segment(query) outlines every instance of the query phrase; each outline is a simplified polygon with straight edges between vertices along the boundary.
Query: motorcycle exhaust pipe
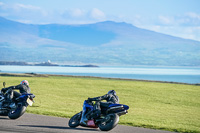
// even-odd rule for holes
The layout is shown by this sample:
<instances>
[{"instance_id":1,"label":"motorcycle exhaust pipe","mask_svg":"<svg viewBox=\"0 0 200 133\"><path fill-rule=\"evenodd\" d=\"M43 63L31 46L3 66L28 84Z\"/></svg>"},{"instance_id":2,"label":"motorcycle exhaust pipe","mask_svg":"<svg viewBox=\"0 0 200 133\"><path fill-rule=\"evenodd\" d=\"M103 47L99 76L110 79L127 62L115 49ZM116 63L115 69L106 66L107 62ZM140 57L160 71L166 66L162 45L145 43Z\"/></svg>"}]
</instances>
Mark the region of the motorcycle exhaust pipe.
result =
<instances>
[{"instance_id":1,"label":"motorcycle exhaust pipe","mask_svg":"<svg viewBox=\"0 0 200 133\"><path fill-rule=\"evenodd\" d=\"M127 114L129 112L126 110L119 112L116 114L119 115L119 116Z\"/></svg>"}]
</instances>

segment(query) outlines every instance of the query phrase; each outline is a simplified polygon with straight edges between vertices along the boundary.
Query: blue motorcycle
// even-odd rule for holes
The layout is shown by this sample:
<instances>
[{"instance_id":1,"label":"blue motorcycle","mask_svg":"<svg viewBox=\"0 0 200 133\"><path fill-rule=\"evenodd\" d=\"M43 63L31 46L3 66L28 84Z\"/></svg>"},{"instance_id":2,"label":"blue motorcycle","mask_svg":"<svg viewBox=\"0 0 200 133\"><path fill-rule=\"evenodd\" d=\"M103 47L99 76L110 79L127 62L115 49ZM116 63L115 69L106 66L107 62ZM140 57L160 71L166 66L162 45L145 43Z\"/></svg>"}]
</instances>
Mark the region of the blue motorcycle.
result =
<instances>
[{"instance_id":1,"label":"blue motorcycle","mask_svg":"<svg viewBox=\"0 0 200 133\"><path fill-rule=\"evenodd\" d=\"M0 116L7 116L11 119L16 119L23 115L25 112L28 105L32 106L33 102L34 104L33 98L36 96L33 94L23 94L17 98L15 99L15 103L14 101L8 102L6 102L6 97L10 97L8 96L11 95L13 90L12 89L8 89L5 93L0 93ZM4 89L5 87L5 81L4 83Z\"/></svg>"},{"instance_id":2,"label":"blue motorcycle","mask_svg":"<svg viewBox=\"0 0 200 133\"><path fill-rule=\"evenodd\" d=\"M97 118L93 118L95 112L93 106L94 106L94 102L86 100L85 100L83 104L83 110L80 112L76 114L69 120L68 125L73 128L74 128L80 125L81 126L85 127L98 128L103 131L108 131L112 129L118 124L119 120L119 116L124 115L128 113L129 106L121 104L111 104L107 107L101 107L101 115L98 117Z\"/></svg>"}]
</instances>

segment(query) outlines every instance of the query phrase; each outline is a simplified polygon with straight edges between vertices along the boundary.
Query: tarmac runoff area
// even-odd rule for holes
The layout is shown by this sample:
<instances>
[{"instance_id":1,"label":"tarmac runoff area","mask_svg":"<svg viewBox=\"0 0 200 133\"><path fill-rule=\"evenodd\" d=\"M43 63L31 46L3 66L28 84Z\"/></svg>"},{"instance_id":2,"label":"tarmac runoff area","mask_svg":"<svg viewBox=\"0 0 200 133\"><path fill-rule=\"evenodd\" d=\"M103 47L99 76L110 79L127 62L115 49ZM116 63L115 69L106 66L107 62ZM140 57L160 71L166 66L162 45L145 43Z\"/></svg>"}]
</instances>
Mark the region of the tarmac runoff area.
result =
<instances>
[{"instance_id":1,"label":"tarmac runoff area","mask_svg":"<svg viewBox=\"0 0 200 133\"><path fill-rule=\"evenodd\" d=\"M76 128L70 128L68 125L69 118L62 118L49 116L39 115L26 113L18 119L14 120L9 119L7 116L0 116L0 133L37 133L35 132L42 133L98 133L102 132L101 133L104 131L101 131L97 128L87 128L79 126ZM112 130L107 132L110 133L171 133L173 132L159 130L149 129L136 127L120 125L118 125Z\"/></svg>"}]
</instances>

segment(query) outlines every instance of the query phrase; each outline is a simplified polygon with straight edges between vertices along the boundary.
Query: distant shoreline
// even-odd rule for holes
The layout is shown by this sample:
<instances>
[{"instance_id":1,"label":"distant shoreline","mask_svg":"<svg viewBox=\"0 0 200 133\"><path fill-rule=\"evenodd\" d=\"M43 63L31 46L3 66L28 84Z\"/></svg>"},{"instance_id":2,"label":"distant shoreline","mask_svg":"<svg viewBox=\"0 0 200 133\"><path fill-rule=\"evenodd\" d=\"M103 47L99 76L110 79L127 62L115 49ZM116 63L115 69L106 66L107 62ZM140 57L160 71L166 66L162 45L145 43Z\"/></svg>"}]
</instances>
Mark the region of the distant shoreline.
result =
<instances>
[{"instance_id":1,"label":"distant shoreline","mask_svg":"<svg viewBox=\"0 0 200 133\"><path fill-rule=\"evenodd\" d=\"M10 65L25 66L51 66L66 67L98 67L100 66L90 64L82 65L60 65L49 62L51 61L39 63L30 63L24 62L10 61L0 61L0 65Z\"/></svg>"},{"instance_id":2,"label":"distant shoreline","mask_svg":"<svg viewBox=\"0 0 200 133\"><path fill-rule=\"evenodd\" d=\"M149 82L162 83L180 84L187 85L195 85L200 86L200 83L193 83L195 84L190 83L174 82L164 81L148 80L134 79L114 78L99 77L93 76L81 76L67 75L51 74L45 74L29 73L2 73L0 70L0 76L6 76L21 77L47 77L51 76L64 77L68 77L83 78L94 78L103 79L118 80L133 81Z\"/></svg>"}]
</instances>

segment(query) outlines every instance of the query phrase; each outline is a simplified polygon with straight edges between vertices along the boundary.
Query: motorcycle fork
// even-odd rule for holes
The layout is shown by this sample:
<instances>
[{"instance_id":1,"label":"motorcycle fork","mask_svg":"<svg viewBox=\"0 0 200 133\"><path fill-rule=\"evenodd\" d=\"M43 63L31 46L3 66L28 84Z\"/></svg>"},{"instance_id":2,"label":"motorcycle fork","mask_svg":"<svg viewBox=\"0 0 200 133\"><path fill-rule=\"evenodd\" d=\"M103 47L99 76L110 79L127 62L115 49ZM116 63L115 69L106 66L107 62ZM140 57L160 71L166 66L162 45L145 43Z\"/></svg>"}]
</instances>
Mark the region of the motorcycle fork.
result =
<instances>
[{"instance_id":1,"label":"motorcycle fork","mask_svg":"<svg viewBox=\"0 0 200 133\"><path fill-rule=\"evenodd\" d=\"M80 124L86 126L87 125L86 121L88 120L86 117L85 112L86 114L86 109L83 109L81 116Z\"/></svg>"}]
</instances>

